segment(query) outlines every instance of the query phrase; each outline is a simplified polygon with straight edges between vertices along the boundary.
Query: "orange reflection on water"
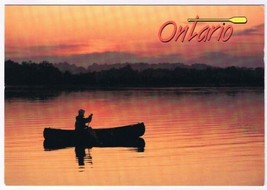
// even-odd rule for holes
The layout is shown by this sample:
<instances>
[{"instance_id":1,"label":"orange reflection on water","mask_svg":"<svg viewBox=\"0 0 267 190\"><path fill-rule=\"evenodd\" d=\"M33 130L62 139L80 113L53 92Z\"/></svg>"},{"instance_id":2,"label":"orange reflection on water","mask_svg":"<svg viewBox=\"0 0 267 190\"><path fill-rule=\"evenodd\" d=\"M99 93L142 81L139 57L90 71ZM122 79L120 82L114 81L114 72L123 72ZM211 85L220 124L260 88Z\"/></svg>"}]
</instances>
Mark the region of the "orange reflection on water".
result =
<instances>
[{"instance_id":1,"label":"orange reflection on water","mask_svg":"<svg viewBox=\"0 0 267 190\"><path fill-rule=\"evenodd\" d=\"M258 90L236 90L233 94L219 90L214 92L204 93L200 90L196 91L181 89L156 89L152 90L102 91L95 91L64 93L51 99L41 100L14 99L5 101L5 183L9 185L141 185L262 185L264 181L264 119L263 92ZM79 108L85 108L86 114L95 113L91 125L95 128L124 125L143 121L146 126L146 132L144 136L146 143L145 152L138 152L131 148L93 148L89 150L85 149L86 156L91 156L91 160L86 158L83 167L79 167L74 148L63 149L56 151L44 151L42 133L44 128L50 126L58 128L73 129L76 113Z\"/></svg>"}]
</instances>

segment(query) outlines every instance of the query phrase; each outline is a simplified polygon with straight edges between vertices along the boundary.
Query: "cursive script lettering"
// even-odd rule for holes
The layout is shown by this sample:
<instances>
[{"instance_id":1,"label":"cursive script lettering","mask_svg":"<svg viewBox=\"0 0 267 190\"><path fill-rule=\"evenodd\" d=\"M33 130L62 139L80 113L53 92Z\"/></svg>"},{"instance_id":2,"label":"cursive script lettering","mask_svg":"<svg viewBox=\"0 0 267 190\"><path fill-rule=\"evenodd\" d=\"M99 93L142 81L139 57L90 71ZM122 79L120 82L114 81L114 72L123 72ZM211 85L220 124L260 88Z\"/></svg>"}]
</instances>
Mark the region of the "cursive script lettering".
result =
<instances>
[{"instance_id":1,"label":"cursive script lettering","mask_svg":"<svg viewBox=\"0 0 267 190\"><path fill-rule=\"evenodd\" d=\"M177 24L173 21L168 21L162 24L159 30L158 35L160 41L164 43L167 43L172 41L173 40L177 42L180 39L181 42L184 42L186 40L189 42L194 39L199 42L204 42L211 41L212 37L215 36L217 40L218 41L227 42L231 37L233 33L233 29L232 25L225 25L225 23L221 24L223 25L211 26L207 25L197 32L196 28L198 21L196 20L200 17L197 16L196 19L191 28L189 32L189 26L187 25L183 27L181 26L177 27ZM171 31L169 35L164 35L164 31L167 27L171 27Z\"/></svg>"}]
</instances>

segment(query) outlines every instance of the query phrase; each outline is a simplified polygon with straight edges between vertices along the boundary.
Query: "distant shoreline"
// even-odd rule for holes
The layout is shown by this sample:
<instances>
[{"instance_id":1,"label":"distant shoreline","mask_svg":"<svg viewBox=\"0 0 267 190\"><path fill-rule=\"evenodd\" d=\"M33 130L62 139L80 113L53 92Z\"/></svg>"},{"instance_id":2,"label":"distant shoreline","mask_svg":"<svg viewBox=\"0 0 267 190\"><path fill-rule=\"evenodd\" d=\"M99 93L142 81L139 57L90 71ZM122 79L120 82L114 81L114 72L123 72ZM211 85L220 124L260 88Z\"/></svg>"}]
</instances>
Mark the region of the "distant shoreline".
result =
<instances>
[{"instance_id":1,"label":"distant shoreline","mask_svg":"<svg viewBox=\"0 0 267 190\"><path fill-rule=\"evenodd\" d=\"M233 66L225 68L204 67L192 68L175 67L171 69L161 68L147 68L143 70L134 70L131 65L127 64L124 67L98 71L90 71L83 73L74 74L67 71L64 72L55 67L52 63L44 62L40 63L26 62L19 64L11 60L5 61L5 83L6 87L11 86L18 86L39 88L40 86L50 88L60 88L64 89L69 88L87 88L122 88L135 87L137 88L158 87L264 87L264 68L243 68Z\"/></svg>"}]
</instances>

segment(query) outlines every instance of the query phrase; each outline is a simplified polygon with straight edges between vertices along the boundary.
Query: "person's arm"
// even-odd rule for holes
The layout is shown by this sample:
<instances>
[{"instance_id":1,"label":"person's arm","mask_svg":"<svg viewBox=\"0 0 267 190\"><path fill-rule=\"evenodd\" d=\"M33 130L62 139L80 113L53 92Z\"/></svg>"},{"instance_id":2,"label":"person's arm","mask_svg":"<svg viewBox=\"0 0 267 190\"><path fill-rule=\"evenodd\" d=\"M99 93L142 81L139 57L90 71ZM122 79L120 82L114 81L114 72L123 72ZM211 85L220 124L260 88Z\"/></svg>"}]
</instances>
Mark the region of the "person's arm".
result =
<instances>
[{"instance_id":1,"label":"person's arm","mask_svg":"<svg viewBox=\"0 0 267 190\"><path fill-rule=\"evenodd\" d=\"M93 114L91 114L87 117L89 118L85 118L85 122L87 123L91 122Z\"/></svg>"}]
</instances>

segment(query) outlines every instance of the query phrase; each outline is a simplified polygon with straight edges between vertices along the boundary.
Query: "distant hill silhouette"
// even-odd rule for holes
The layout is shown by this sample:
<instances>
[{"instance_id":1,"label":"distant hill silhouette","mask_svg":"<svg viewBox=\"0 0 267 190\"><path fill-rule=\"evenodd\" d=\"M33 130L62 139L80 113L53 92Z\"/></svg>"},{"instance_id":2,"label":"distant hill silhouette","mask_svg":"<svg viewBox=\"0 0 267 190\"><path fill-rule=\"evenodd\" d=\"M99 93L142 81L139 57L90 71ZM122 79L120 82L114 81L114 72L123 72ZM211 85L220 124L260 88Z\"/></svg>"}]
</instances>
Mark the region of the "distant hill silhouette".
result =
<instances>
[{"instance_id":1,"label":"distant hill silhouette","mask_svg":"<svg viewBox=\"0 0 267 190\"><path fill-rule=\"evenodd\" d=\"M70 64L65 62L63 63L54 63L53 65L61 71L63 72L68 71L73 74L85 73L88 72L101 71L113 69L113 68L118 69L125 67L125 65L130 65L132 69L138 71L142 71L148 69L164 69L173 70L177 68L181 68L196 69L200 70L203 69L211 68L213 67L205 64L198 64L186 65L182 63L160 63L156 64L140 63L127 63L107 64L99 64L93 63L95 64L90 65L86 68L72 64Z\"/></svg>"},{"instance_id":2,"label":"distant hill silhouette","mask_svg":"<svg viewBox=\"0 0 267 190\"><path fill-rule=\"evenodd\" d=\"M189 86L264 86L264 68L243 68L235 67L219 68L213 67L203 64L196 64L189 66L179 63L169 64L171 63L153 64L144 63L128 64L100 65L95 64L86 69L65 63L58 64L54 64L44 61L40 63L36 63L29 61L20 64L11 60L7 60L5 63L5 85L8 86L12 85L31 86L38 85L59 86L77 86L82 85L88 87L166 87Z\"/></svg>"},{"instance_id":3,"label":"distant hill silhouette","mask_svg":"<svg viewBox=\"0 0 267 190\"><path fill-rule=\"evenodd\" d=\"M64 72L69 71L69 72L74 74L85 73L87 72L87 68L86 70L85 68L80 66L76 66L75 64L71 64L64 62L62 63L54 63L53 65L57 68L62 72Z\"/></svg>"}]
</instances>

